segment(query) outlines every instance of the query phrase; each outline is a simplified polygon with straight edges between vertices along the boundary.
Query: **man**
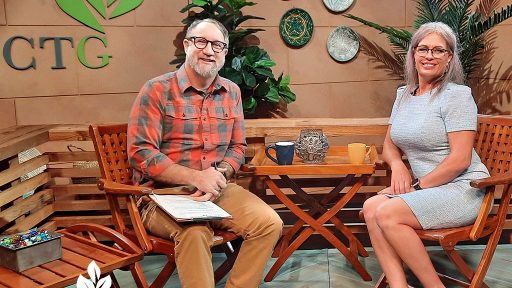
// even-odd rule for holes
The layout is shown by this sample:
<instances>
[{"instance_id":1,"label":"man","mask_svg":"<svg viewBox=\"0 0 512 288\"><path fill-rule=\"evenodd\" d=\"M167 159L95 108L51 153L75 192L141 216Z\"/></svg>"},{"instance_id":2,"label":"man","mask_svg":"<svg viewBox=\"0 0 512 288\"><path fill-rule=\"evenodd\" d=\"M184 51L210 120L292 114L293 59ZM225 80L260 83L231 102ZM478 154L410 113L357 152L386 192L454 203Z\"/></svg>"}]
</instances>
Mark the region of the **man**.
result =
<instances>
[{"instance_id":1,"label":"man","mask_svg":"<svg viewBox=\"0 0 512 288\"><path fill-rule=\"evenodd\" d=\"M144 207L142 215L144 225L152 234L175 240L175 255L178 272L182 286L193 288L214 287L214 279L210 248L213 244L212 227L229 230L243 237L244 241L225 287L258 287L266 264L281 233L282 221L273 209L252 193L233 183L227 183L243 162L246 146L240 90L236 84L217 75L224 63L228 44L228 32L222 24L213 19L197 20L189 26L183 43L186 56L185 64L177 71L165 74L147 82L136 99L130 115L128 131L128 152L131 164L134 168L134 182L144 185L160 187L183 185L192 185L198 189L191 195L196 201L213 201L233 216L233 219L189 224L177 223L151 202ZM211 166L217 163L217 169Z\"/></svg>"}]
</instances>

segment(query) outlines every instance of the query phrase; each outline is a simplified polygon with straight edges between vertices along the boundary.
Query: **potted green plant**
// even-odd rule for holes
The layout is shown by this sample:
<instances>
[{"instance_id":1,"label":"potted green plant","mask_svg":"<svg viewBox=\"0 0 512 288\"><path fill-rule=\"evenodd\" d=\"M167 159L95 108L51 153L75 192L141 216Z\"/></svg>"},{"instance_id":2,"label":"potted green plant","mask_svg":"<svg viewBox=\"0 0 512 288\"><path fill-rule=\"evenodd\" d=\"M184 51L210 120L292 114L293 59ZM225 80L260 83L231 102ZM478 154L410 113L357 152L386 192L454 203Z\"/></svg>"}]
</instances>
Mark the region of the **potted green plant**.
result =
<instances>
[{"instance_id":1,"label":"potted green plant","mask_svg":"<svg viewBox=\"0 0 512 288\"><path fill-rule=\"evenodd\" d=\"M487 35L486 33L495 26L512 16L512 5L508 5L497 12L498 0L481 0L477 6L474 0L417 0L417 16L413 24L413 29L416 29L423 24L429 22L438 21L443 22L450 26L457 34L460 42L460 49L459 53L467 80L471 77L473 72L479 67L485 47L484 43ZM393 73L403 78L403 69L406 55L413 32L407 30L384 26L366 20L351 14L345 16L382 32L386 34L393 48L392 54L387 52L366 40L366 51L373 59L381 62ZM476 7L474 12L471 8Z\"/></svg>"},{"instance_id":2,"label":"potted green plant","mask_svg":"<svg viewBox=\"0 0 512 288\"><path fill-rule=\"evenodd\" d=\"M264 29L252 28L243 28L239 26L244 22L251 19L261 20L265 18L249 15L244 15L240 9L257 4L243 0L219 0L214 3L212 0L193 0L180 11L189 15L181 22L188 26L197 19L213 18L224 24L229 33L229 49L224 67L219 71L220 75L235 82L241 89L244 111L247 118L285 116L287 105L296 100L296 95L289 89L290 77L282 74L276 78L271 69L275 64L266 51L258 46L250 44L249 36ZM184 55L180 54L170 63L181 65L184 61Z\"/></svg>"}]
</instances>

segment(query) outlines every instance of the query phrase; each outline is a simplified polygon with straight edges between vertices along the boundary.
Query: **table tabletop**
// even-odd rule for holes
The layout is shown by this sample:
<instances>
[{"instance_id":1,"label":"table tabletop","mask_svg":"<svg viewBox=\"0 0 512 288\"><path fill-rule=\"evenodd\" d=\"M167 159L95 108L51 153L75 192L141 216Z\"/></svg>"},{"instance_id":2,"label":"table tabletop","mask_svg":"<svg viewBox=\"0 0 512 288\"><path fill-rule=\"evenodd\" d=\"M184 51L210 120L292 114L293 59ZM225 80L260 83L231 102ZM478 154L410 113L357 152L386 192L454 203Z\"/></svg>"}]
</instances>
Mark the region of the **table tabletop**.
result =
<instances>
[{"instance_id":1,"label":"table tabletop","mask_svg":"<svg viewBox=\"0 0 512 288\"><path fill-rule=\"evenodd\" d=\"M329 147L325 158L322 163L314 164L307 164L295 155L293 160L292 165L279 165L268 158L265 153L265 146L259 149L249 165L254 169L254 175L318 175L341 174L373 174L375 170L375 165L378 160L378 155L375 145L370 145L370 150L363 164L351 164L348 159L348 150L347 146L335 146ZM275 157L275 153L272 149L268 152Z\"/></svg>"},{"instance_id":2,"label":"table tabletop","mask_svg":"<svg viewBox=\"0 0 512 288\"><path fill-rule=\"evenodd\" d=\"M131 264L142 259L144 254L132 254L110 247L89 239L62 231L57 231L63 235L62 239L62 258L40 265L18 273L0 266L0 288L5 287L19 288L42 287L50 288L65 287L76 283L79 275L89 278L87 270L89 264L94 260L102 272L106 274L114 270Z\"/></svg>"}]
</instances>

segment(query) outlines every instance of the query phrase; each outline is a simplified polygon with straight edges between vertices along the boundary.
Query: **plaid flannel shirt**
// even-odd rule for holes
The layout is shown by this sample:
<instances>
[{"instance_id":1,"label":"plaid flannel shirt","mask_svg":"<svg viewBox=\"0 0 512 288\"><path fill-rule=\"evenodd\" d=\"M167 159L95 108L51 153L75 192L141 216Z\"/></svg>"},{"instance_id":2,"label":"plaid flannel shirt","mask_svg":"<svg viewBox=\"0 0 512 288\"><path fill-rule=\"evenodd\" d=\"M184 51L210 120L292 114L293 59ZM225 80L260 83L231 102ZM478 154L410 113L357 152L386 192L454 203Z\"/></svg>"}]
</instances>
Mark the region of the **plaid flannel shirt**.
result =
<instances>
[{"instance_id":1,"label":"plaid flannel shirt","mask_svg":"<svg viewBox=\"0 0 512 288\"><path fill-rule=\"evenodd\" d=\"M199 91L192 87L183 65L179 70L162 75L147 82L140 91L134 103L129 117L127 141L129 162L134 169L133 182L138 184L151 186L155 183L151 180L173 164L177 164L198 170L210 168L213 162L227 161L237 171L244 160L244 154L247 146L245 138L245 133L242 104L239 86L218 75L206 93Z\"/></svg>"}]
</instances>

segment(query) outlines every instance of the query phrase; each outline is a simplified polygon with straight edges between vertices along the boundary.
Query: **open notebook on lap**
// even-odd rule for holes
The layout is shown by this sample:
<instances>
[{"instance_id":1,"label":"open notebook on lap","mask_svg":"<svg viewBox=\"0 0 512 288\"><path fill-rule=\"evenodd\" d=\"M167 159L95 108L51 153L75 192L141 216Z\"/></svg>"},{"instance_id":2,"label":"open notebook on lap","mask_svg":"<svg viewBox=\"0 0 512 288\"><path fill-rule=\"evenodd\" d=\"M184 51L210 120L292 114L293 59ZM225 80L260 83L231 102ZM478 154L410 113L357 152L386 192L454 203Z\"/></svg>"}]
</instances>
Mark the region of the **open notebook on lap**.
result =
<instances>
[{"instance_id":1,"label":"open notebook on lap","mask_svg":"<svg viewBox=\"0 0 512 288\"><path fill-rule=\"evenodd\" d=\"M210 201L201 202L192 200L188 195L163 195L151 194L149 196L161 209L178 222L199 221L206 221L226 219L232 218L232 216L214 203Z\"/></svg>"}]
</instances>

